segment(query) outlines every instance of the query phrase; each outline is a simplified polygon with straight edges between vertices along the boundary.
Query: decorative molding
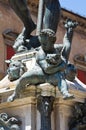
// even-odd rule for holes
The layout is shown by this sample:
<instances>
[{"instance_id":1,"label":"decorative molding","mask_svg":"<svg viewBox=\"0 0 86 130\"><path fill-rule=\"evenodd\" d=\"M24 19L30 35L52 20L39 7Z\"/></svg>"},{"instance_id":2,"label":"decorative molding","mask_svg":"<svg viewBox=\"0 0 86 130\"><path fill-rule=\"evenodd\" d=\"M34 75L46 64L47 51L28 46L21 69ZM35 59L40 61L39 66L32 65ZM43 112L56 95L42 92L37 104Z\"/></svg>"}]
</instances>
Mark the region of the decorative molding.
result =
<instances>
[{"instance_id":1,"label":"decorative molding","mask_svg":"<svg viewBox=\"0 0 86 130\"><path fill-rule=\"evenodd\" d=\"M63 99L60 92L59 92L58 88L52 87L48 85L48 87L43 84L41 89L40 90L39 86L31 86L33 85L29 86L28 90L27 88L25 93L24 91L24 93L20 99L16 100L15 99L15 104L19 105L17 103L18 100L20 100L19 104L21 104L22 97L24 101L25 97L28 101L30 99L27 99L33 96L35 98L39 97L41 95L42 96L46 96L50 97L51 96L56 98L57 100L58 98L59 103L63 104L61 103L69 104L69 102L65 100L63 100ZM83 102L84 102L84 100L86 97L86 91L83 90L83 91L77 89L73 89L73 87L74 86L70 85L69 92L74 94L75 98L72 100L70 101L75 102L80 102L78 101ZM1 105L4 101L6 103L8 96L10 96L13 92L16 86L15 85L13 89L7 89L9 90L3 89L3 91L0 90L0 94L1 98L0 97L1 101ZM11 104L12 106L12 102L14 104L12 101ZM7 105L9 105L8 103Z\"/></svg>"},{"instance_id":2,"label":"decorative molding","mask_svg":"<svg viewBox=\"0 0 86 130\"><path fill-rule=\"evenodd\" d=\"M78 54L74 56L74 59L73 59L76 66L76 67L85 71L86 71L86 56L81 54Z\"/></svg>"},{"instance_id":3,"label":"decorative molding","mask_svg":"<svg viewBox=\"0 0 86 130\"><path fill-rule=\"evenodd\" d=\"M62 8L62 17L64 20L68 18L69 18L73 17L71 18L79 23L79 27L80 25L82 28L86 29L86 18L83 16L81 16L71 11L65 10L67 9Z\"/></svg>"},{"instance_id":4,"label":"decorative molding","mask_svg":"<svg viewBox=\"0 0 86 130\"><path fill-rule=\"evenodd\" d=\"M14 31L13 31L10 29L6 29L2 34L4 38L4 40L6 45L13 46L14 42L16 39L18 35L18 33Z\"/></svg>"},{"instance_id":5,"label":"decorative molding","mask_svg":"<svg viewBox=\"0 0 86 130\"><path fill-rule=\"evenodd\" d=\"M6 113L1 113L0 116L0 130L14 130L12 129L16 130L20 130L20 125L21 123L17 118L8 116Z\"/></svg>"}]
</instances>

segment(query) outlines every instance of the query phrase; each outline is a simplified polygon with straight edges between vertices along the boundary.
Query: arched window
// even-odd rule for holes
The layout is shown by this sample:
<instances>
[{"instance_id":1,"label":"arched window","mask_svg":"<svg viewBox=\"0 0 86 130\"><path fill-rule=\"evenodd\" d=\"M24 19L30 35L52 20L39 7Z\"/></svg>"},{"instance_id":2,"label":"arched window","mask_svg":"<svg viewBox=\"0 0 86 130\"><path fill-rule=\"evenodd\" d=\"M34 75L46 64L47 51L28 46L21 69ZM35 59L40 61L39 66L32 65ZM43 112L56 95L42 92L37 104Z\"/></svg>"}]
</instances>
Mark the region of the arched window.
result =
<instances>
[{"instance_id":1,"label":"arched window","mask_svg":"<svg viewBox=\"0 0 86 130\"><path fill-rule=\"evenodd\" d=\"M74 62L77 68L77 76L82 82L86 84L86 59L84 55L78 54L79 55L74 56Z\"/></svg>"}]
</instances>

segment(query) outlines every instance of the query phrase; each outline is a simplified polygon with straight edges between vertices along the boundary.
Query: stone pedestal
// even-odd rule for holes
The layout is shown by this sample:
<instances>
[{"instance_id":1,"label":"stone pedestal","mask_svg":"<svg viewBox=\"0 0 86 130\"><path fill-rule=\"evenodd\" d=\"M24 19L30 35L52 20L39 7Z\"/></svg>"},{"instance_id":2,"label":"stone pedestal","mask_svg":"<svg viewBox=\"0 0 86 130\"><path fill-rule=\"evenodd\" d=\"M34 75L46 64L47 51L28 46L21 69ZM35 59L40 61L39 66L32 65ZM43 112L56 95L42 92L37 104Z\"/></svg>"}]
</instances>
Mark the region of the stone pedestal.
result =
<instances>
[{"instance_id":1,"label":"stone pedestal","mask_svg":"<svg viewBox=\"0 0 86 130\"><path fill-rule=\"evenodd\" d=\"M6 103L8 102L2 103L0 105L0 113L3 113L4 112L11 116L17 117L17 119L18 119L22 122L21 126L21 130L36 130L36 99L33 97L27 97L29 98L25 98L17 100L13 101L15 102L8 103L10 102Z\"/></svg>"},{"instance_id":2,"label":"stone pedestal","mask_svg":"<svg viewBox=\"0 0 86 130\"><path fill-rule=\"evenodd\" d=\"M73 103L72 103L69 101L64 101L61 99L56 99L54 106L54 113L56 128L56 130L69 130L68 125L69 120L72 114L72 109Z\"/></svg>"},{"instance_id":3,"label":"stone pedestal","mask_svg":"<svg viewBox=\"0 0 86 130\"><path fill-rule=\"evenodd\" d=\"M75 97L74 99L70 100L64 100L63 101L62 96L58 90L59 89L51 85L46 83L47 84L42 84L38 86L31 86L25 90L25 91L22 95L20 99L16 99L15 101L11 102L6 102L6 98L13 92L13 90L7 91L0 93L1 100L0 109L0 113L4 112L11 116L15 116L20 120L22 121L21 128L21 130L39 130L44 129L45 126L41 123L43 123L46 122L46 117L44 121L45 122L42 122L43 117L40 116L43 116L43 114L42 112L44 112L44 115L49 114L48 115L49 121L48 127L46 127L47 130L69 130L68 125L69 119L73 116L72 109L76 102L81 102L83 103L86 97L86 93L78 90L73 89L69 89L70 93L73 93ZM43 110L44 110L43 107L46 107L45 111L46 110L48 109L49 110L47 111L51 113L47 113L43 111L41 112L40 109L40 105L38 108L38 102L40 102L41 108ZM47 105L51 105L50 108L47 108L46 106L47 101L49 101L49 104ZM49 99L53 97L54 100L51 100ZM42 104L45 99L45 101L46 103ZM40 100L40 97L42 97L42 100ZM42 124L43 125L43 129L42 128ZM49 100L46 100L47 99ZM50 129L49 128L50 126Z\"/></svg>"}]
</instances>

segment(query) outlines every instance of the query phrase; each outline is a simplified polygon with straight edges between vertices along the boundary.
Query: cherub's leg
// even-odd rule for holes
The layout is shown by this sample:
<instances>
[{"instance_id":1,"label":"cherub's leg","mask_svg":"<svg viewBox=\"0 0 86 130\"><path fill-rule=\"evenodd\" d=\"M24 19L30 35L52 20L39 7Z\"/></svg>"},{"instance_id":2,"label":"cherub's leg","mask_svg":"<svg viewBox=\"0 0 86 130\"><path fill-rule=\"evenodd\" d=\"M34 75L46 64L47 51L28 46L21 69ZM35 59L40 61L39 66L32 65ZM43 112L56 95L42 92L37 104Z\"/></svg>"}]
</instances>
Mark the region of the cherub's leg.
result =
<instances>
[{"instance_id":1,"label":"cherub's leg","mask_svg":"<svg viewBox=\"0 0 86 130\"><path fill-rule=\"evenodd\" d=\"M9 0L10 3L12 7L15 12L19 17L22 21L26 30L25 32L27 36L28 35L29 35L35 28L36 27L31 17L29 9L28 9L26 0Z\"/></svg>"},{"instance_id":2,"label":"cherub's leg","mask_svg":"<svg viewBox=\"0 0 86 130\"><path fill-rule=\"evenodd\" d=\"M41 72L43 71L39 71L33 72L35 71L30 71L28 72L27 72L23 75L22 76L19 80L17 84L13 94L9 97L7 101L12 101L17 98L19 98L20 93L28 86L26 85L32 85L30 84L35 85L36 85L40 83L44 83L45 81L45 77L43 73Z\"/></svg>"},{"instance_id":3,"label":"cherub's leg","mask_svg":"<svg viewBox=\"0 0 86 130\"><path fill-rule=\"evenodd\" d=\"M67 99L74 98L74 95L69 93L68 90L67 84L63 74L61 73L59 73L58 76L58 87L63 96L63 99Z\"/></svg>"},{"instance_id":4,"label":"cherub's leg","mask_svg":"<svg viewBox=\"0 0 86 130\"><path fill-rule=\"evenodd\" d=\"M17 38L15 42L13 47L16 52L25 50L28 48L23 48L22 45L25 44L26 44L26 38L27 40L30 36L30 34L36 27L36 26L33 21L31 17L30 12L27 6L26 0L9 0L11 6L15 12L21 20L23 22L24 26L23 30L22 31L18 37ZM18 47L21 46L21 50L18 50Z\"/></svg>"},{"instance_id":5,"label":"cherub's leg","mask_svg":"<svg viewBox=\"0 0 86 130\"><path fill-rule=\"evenodd\" d=\"M61 11L60 6L59 0L44 0L45 4L45 8L44 19L44 28L47 29L48 29L48 28L53 30L55 33L57 31L57 27L59 22L60 16L60 9Z\"/></svg>"}]
</instances>

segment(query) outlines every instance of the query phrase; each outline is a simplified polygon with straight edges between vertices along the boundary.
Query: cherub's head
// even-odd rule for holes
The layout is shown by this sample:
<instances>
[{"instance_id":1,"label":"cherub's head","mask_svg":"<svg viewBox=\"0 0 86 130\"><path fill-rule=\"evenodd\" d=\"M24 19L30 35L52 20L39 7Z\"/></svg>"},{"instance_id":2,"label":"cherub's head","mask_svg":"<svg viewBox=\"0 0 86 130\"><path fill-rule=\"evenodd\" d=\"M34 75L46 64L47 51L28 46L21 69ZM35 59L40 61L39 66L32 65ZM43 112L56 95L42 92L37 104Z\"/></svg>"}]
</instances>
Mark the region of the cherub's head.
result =
<instances>
[{"instance_id":1,"label":"cherub's head","mask_svg":"<svg viewBox=\"0 0 86 130\"><path fill-rule=\"evenodd\" d=\"M44 51L45 50L51 50L54 46L54 44L56 40L55 32L53 30L49 29L43 29L40 34L39 36L39 40Z\"/></svg>"},{"instance_id":2,"label":"cherub's head","mask_svg":"<svg viewBox=\"0 0 86 130\"><path fill-rule=\"evenodd\" d=\"M9 59L11 60L7 60L4 62L9 63L9 67L7 71L8 73L8 78L11 82L12 81L19 79L24 72L25 72L26 68L25 64L23 63L21 62L23 61L17 61L13 60Z\"/></svg>"}]
</instances>

